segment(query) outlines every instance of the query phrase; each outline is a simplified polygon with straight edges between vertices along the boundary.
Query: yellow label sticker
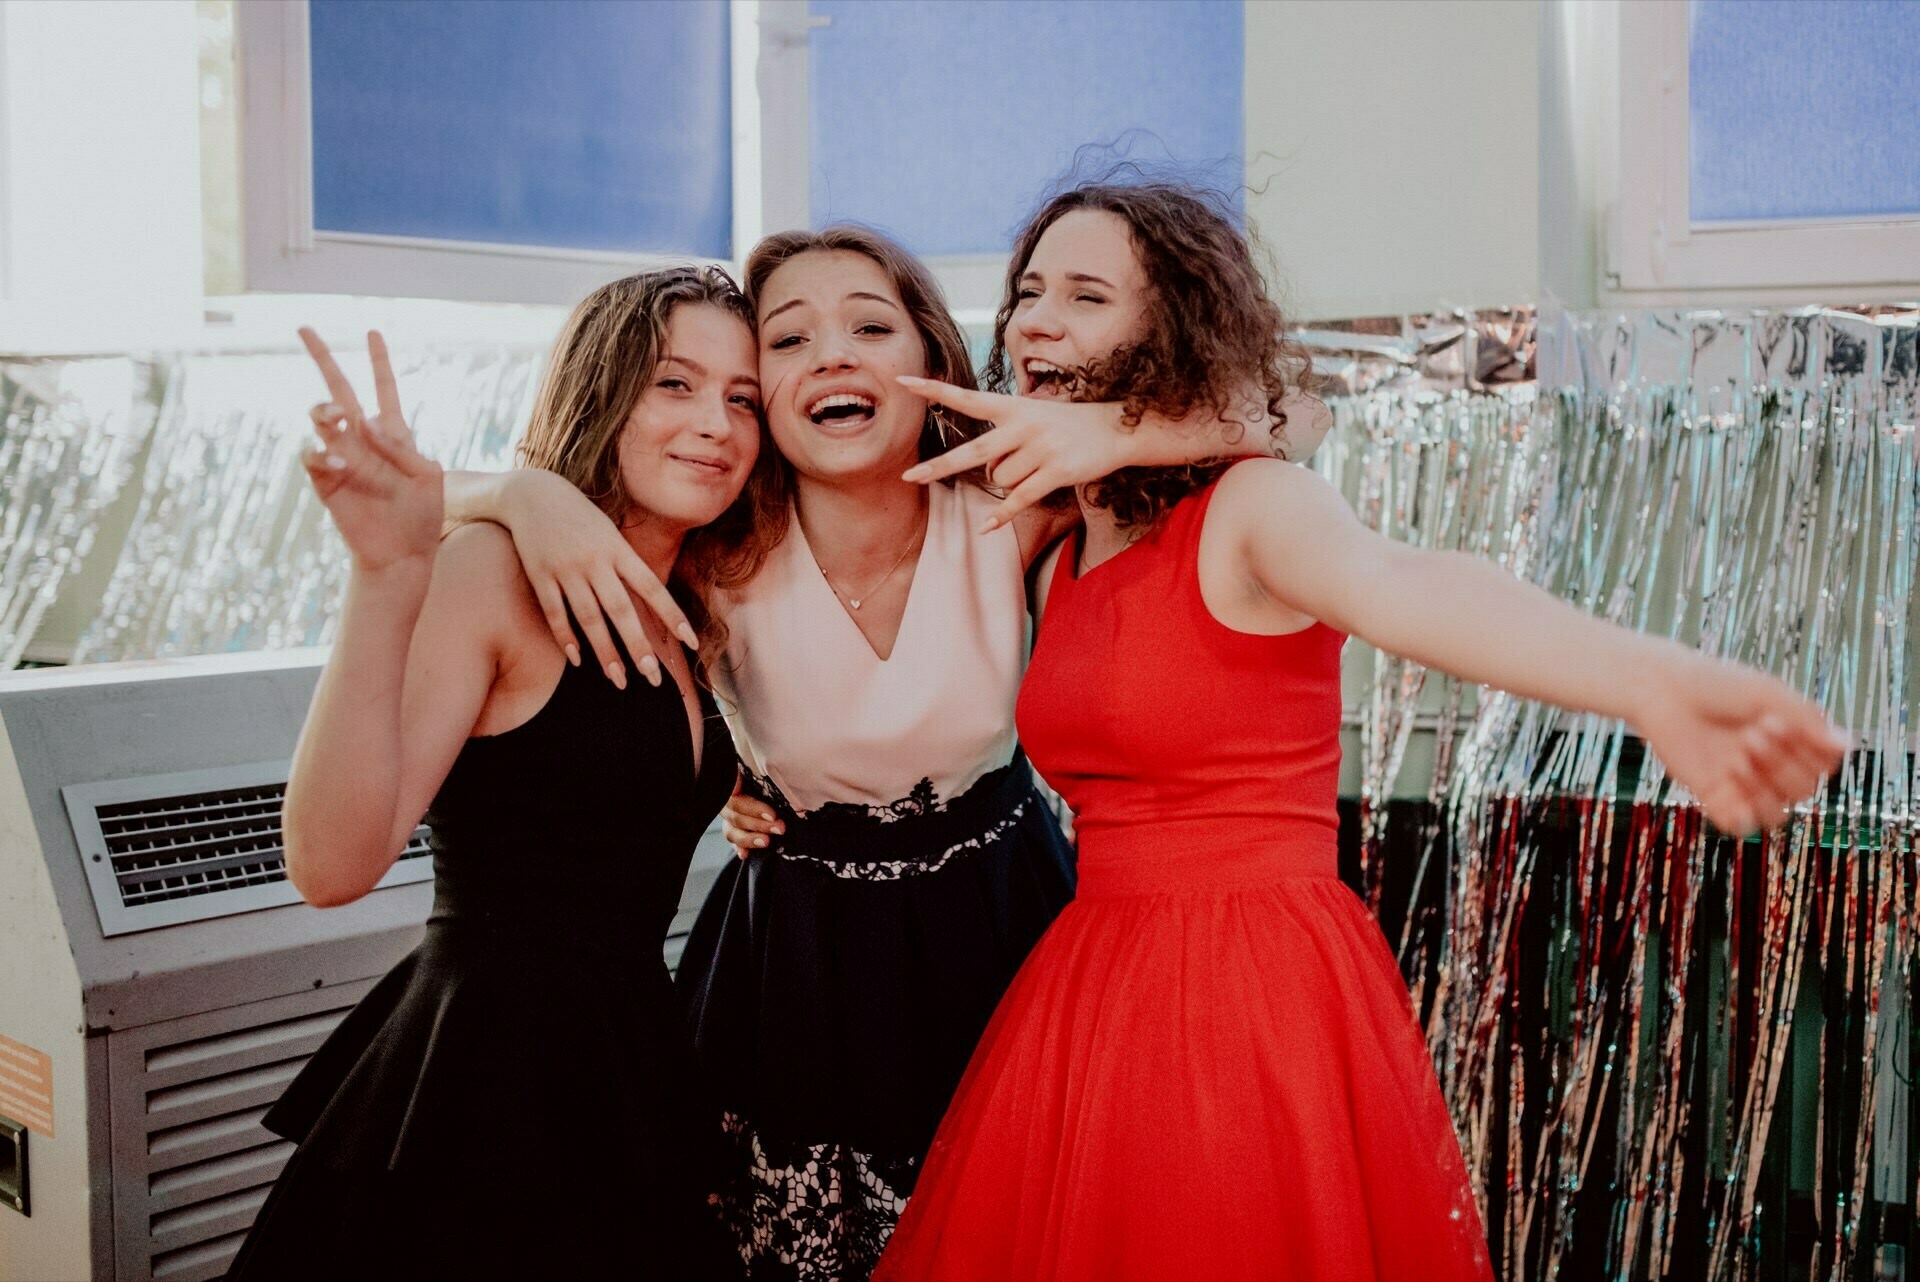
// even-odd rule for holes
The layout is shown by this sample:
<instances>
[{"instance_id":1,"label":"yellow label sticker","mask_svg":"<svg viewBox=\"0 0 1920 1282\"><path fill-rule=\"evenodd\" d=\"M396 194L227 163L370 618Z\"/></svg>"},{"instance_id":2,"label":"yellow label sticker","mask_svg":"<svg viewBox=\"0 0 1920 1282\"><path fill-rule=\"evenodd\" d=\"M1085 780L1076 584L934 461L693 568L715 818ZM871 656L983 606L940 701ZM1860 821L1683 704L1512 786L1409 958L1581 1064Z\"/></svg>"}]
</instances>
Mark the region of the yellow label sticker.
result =
<instances>
[{"instance_id":1,"label":"yellow label sticker","mask_svg":"<svg viewBox=\"0 0 1920 1282\"><path fill-rule=\"evenodd\" d=\"M50 1140L54 1137L51 1061L50 1056L0 1035L0 1112Z\"/></svg>"}]
</instances>

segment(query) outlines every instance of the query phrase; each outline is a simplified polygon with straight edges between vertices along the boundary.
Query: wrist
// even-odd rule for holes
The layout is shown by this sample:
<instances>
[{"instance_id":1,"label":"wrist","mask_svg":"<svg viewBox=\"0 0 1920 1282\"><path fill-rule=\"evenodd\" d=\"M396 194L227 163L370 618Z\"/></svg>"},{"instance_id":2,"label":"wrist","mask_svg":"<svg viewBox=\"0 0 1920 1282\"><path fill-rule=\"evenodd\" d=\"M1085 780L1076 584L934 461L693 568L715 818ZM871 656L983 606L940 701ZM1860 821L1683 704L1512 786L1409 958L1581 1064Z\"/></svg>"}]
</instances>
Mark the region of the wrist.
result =
<instances>
[{"instance_id":1,"label":"wrist","mask_svg":"<svg viewBox=\"0 0 1920 1282\"><path fill-rule=\"evenodd\" d=\"M367 562L355 557L352 570L352 587L360 595L386 598L423 596L430 581L435 557L432 551L406 555L379 563Z\"/></svg>"},{"instance_id":2,"label":"wrist","mask_svg":"<svg viewBox=\"0 0 1920 1282\"><path fill-rule=\"evenodd\" d=\"M1110 401L1099 406L1112 448L1113 471L1126 467L1147 466L1155 462L1146 449L1150 433L1145 430L1145 422L1129 426L1124 420L1124 404Z\"/></svg>"},{"instance_id":3,"label":"wrist","mask_svg":"<svg viewBox=\"0 0 1920 1282\"><path fill-rule=\"evenodd\" d=\"M1689 685L1698 680L1701 666L1713 662L1698 652L1675 642L1645 637L1645 653L1628 657L1631 668L1638 669L1639 679L1630 678L1622 683L1625 705L1620 714L1621 718L1637 731L1643 729L1661 710L1674 704Z\"/></svg>"},{"instance_id":4,"label":"wrist","mask_svg":"<svg viewBox=\"0 0 1920 1282\"><path fill-rule=\"evenodd\" d=\"M529 497L538 492L542 477L553 475L540 469L516 469L503 474L498 481L486 516L511 530L524 519Z\"/></svg>"}]
</instances>

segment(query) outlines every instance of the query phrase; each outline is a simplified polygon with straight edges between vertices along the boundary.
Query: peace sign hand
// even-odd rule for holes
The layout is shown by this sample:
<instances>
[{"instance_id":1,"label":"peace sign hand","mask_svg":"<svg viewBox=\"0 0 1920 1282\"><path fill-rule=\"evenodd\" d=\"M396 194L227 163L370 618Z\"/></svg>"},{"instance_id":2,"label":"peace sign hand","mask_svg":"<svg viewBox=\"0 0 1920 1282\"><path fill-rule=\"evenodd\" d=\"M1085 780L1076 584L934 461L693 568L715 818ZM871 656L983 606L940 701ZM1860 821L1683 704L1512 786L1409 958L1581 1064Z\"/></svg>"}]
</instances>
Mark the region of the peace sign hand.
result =
<instances>
[{"instance_id":1,"label":"peace sign hand","mask_svg":"<svg viewBox=\"0 0 1920 1282\"><path fill-rule=\"evenodd\" d=\"M324 343L312 329L302 328L299 335L324 377L332 400L310 411L319 443L303 452L303 462L317 494L339 528L359 571L378 572L414 559L430 565L440 538L443 520L442 470L418 452L401 410L399 395L384 339L375 331L367 335L379 413L367 420L351 386Z\"/></svg>"},{"instance_id":2,"label":"peace sign hand","mask_svg":"<svg viewBox=\"0 0 1920 1282\"><path fill-rule=\"evenodd\" d=\"M897 380L915 395L993 425L987 432L907 471L902 479L927 483L985 466L990 483L1007 492L980 532L1000 527L1056 490L1091 482L1131 462L1135 433L1122 427L1120 405L1055 401L970 390L935 380L901 376Z\"/></svg>"},{"instance_id":3,"label":"peace sign hand","mask_svg":"<svg viewBox=\"0 0 1920 1282\"><path fill-rule=\"evenodd\" d=\"M1149 410L1138 424L1126 425L1121 404L1068 402L975 391L932 380L900 376L899 382L917 395L995 426L980 436L905 472L902 479L926 483L985 466L990 483L1008 492L981 532L999 527L1056 490L1084 485L1124 467L1186 465L1227 458L1271 455L1299 462L1309 455L1331 426L1331 415L1320 401L1295 388L1283 399L1284 428L1277 431L1262 388L1252 386L1226 407L1202 403L1177 420Z\"/></svg>"}]
</instances>

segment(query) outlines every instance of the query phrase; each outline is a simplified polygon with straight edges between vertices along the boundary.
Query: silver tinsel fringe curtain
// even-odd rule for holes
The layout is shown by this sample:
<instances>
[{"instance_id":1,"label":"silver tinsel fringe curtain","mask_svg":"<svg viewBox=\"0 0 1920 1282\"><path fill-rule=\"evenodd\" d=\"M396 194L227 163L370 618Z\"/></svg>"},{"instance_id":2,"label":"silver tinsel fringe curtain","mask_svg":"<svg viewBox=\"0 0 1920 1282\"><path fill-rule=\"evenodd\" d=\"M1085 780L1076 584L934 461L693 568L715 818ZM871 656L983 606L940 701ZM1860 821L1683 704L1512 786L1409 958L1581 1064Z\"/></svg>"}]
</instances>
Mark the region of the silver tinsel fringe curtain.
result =
<instances>
[{"instance_id":1,"label":"silver tinsel fringe curtain","mask_svg":"<svg viewBox=\"0 0 1920 1282\"><path fill-rule=\"evenodd\" d=\"M94 359L29 361L0 359L0 670L15 668L67 578L90 554L103 519L131 476L151 434L160 398L158 371L150 362L111 357Z\"/></svg>"},{"instance_id":2,"label":"silver tinsel fringe curtain","mask_svg":"<svg viewBox=\"0 0 1920 1282\"><path fill-rule=\"evenodd\" d=\"M1517 315L1416 319L1395 332L1321 336L1340 384L1334 433L1315 464L1346 489L1371 525L1421 546L1473 550L1595 613L1774 671L1825 704L1859 742L1831 789L1768 839L1737 844L1704 826L1690 798L1618 726L1470 688L1402 660L1365 654L1357 840L1359 882L1400 953L1474 1174L1502 1275L1526 1278L1858 1278L1902 1275L1914 1221L1913 1027L1916 541L1916 314L1891 310L1555 317L1539 337L1540 383L1510 379L1535 337ZM1422 803L1390 803L1416 721L1433 726L1435 767Z\"/></svg>"},{"instance_id":3,"label":"silver tinsel fringe curtain","mask_svg":"<svg viewBox=\"0 0 1920 1282\"><path fill-rule=\"evenodd\" d=\"M1920 1196L1914 1077L1916 595L1916 314L1909 310L1799 310L1539 317L1526 308L1361 322L1309 332L1337 426L1314 460L1373 526L1414 544L1483 554L1593 612L1770 669L1822 701L1860 743L1831 789L1764 842L1722 838L1620 726L1492 694L1355 645L1348 657L1361 783L1351 808L1350 869L1399 953L1480 1192L1494 1255L1505 1278L1865 1278L1902 1270ZM324 643L343 587L347 561L297 467L306 407L321 391L303 356L279 354L0 363L0 662L11 667L115 500L138 485L137 509L79 661ZM498 350L400 354L399 378L425 449L448 466L502 468L528 412L541 352ZM1431 777L1402 781L1417 735L1430 736Z\"/></svg>"},{"instance_id":4,"label":"silver tinsel fringe curtain","mask_svg":"<svg viewBox=\"0 0 1920 1282\"><path fill-rule=\"evenodd\" d=\"M343 547L306 481L298 453L310 438L305 406L325 397L324 387L304 354L185 356L148 363L160 392L140 480L140 500L97 616L79 641L76 663L314 645L330 641L349 567ZM422 449L450 468L501 469L512 465L512 446L529 415L543 352L534 348L398 352L396 370ZM364 353L342 353L341 364L358 387L371 394Z\"/></svg>"}]
</instances>

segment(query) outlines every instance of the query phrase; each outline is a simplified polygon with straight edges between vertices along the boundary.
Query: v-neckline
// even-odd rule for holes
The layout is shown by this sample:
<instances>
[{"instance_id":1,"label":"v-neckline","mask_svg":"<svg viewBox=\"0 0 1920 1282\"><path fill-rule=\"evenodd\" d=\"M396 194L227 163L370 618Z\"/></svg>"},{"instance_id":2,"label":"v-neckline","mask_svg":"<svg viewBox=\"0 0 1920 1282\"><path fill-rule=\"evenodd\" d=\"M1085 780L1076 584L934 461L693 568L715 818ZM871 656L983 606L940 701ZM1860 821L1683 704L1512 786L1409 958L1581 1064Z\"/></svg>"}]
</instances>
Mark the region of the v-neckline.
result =
<instances>
[{"instance_id":1,"label":"v-neckline","mask_svg":"<svg viewBox=\"0 0 1920 1282\"><path fill-rule=\"evenodd\" d=\"M1129 541L1099 563L1083 567L1086 538L1086 528L1083 523L1075 532L1075 543L1067 551L1072 553L1068 568L1071 581L1077 584L1085 582L1089 577L1099 572L1140 545L1146 538L1145 534Z\"/></svg>"},{"instance_id":2,"label":"v-neckline","mask_svg":"<svg viewBox=\"0 0 1920 1282\"><path fill-rule=\"evenodd\" d=\"M913 559L913 573L908 585L908 593L891 648L886 656L881 656L833 587L818 563L799 516L797 504L792 513L793 531L806 564L814 573L802 576L812 578L831 601L834 611L876 663L885 666L899 653L919 594L920 574L933 533L935 518L934 506L940 486L929 486L926 526L921 547Z\"/></svg>"},{"instance_id":3,"label":"v-neckline","mask_svg":"<svg viewBox=\"0 0 1920 1282\"><path fill-rule=\"evenodd\" d=\"M697 787L705 775L709 757L711 717L705 689L694 676L698 655L678 641L686 659L689 679L694 684L695 706L698 712L698 735L696 739L695 725L687 716L686 691L673 671L665 664L658 665L664 679L661 689L671 686L680 724L686 728L692 786Z\"/></svg>"}]
</instances>

